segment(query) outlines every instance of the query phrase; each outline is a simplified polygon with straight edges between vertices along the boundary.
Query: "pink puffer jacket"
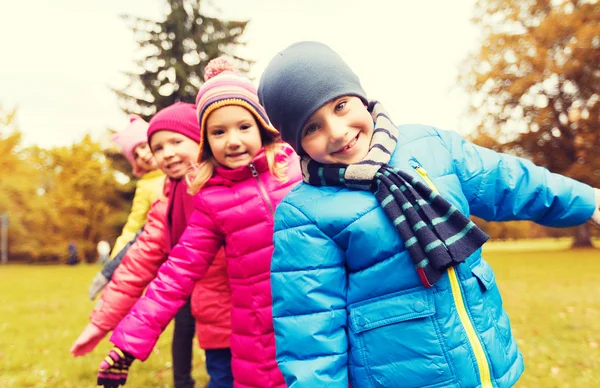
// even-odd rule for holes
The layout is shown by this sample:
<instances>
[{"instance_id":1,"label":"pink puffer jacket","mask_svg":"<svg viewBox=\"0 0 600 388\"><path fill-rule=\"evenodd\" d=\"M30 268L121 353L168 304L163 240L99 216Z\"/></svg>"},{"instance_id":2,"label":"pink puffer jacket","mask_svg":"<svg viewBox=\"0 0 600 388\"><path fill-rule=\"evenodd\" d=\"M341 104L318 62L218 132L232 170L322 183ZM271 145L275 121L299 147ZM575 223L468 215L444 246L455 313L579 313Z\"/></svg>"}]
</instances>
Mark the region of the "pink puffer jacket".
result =
<instances>
[{"instance_id":1,"label":"pink puffer jacket","mask_svg":"<svg viewBox=\"0 0 600 388\"><path fill-rule=\"evenodd\" d=\"M167 260L169 252L167 211L168 201L156 200L147 215L147 220L142 233L126 254L121 264L117 268L111 280L104 289L98 304L90 316L91 323L103 330L110 331L125 317L135 303L142 295L145 288L156 276L161 265ZM222 249L217 255L207 274L195 286L192 299L192 312L196 322L198 344L203 349L230 348L231 320L231 296L226 269L226 260ZM168 181L164 195L169 195L170 188Z\"/></svg>"},{"instance_id":2,"label":"pink puffer jacket","mask_svg":"<svg viewBox=\"0 0 600 388\"><path fill-rule=\"evenodd\" d=\"M178 243L172 250L168 260L160 269L156 280L151 283L145 296L137 302L127 317L122 320L113 333L111 340L116 346L132 354L138 359L145 360L153 348L160 334L192 292L195 282L205 274L218 250L224 245L232 296L232 332L231 336L232 368L236 388L269 388L286 386L275 359L275 342L272 318L270 275L270 266L273 249L273 219L275 208L283 198L301 178L298 156L286 145L283 149L288 165L288 182L281 183L269 173L266 156L261 152L250 165L233 170L217 168L215 174L195 199L195 210L188 222L188 226Z\"/></svg>"}]
</instances>

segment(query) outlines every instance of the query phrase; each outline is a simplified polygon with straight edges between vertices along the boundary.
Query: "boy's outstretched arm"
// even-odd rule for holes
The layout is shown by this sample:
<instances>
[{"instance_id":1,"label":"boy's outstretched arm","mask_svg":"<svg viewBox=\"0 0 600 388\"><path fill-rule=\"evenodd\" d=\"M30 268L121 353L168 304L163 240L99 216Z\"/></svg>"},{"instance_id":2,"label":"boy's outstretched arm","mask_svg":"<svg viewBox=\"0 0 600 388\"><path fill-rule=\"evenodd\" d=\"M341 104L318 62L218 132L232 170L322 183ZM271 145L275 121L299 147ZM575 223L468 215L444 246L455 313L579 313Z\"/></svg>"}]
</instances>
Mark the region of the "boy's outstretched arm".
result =
<instances>
[{"instance_id":1,"label":"boy's outstretched arm","mask_svg":"<svg viewBox=\"0 0 600 388\"><path fill-rule=\"evenodd\" d=\"M525 159L493 151L467 142L455 132L438 130L442 140L450 150L462 188L469 202L471 213L488 221L530 220L542 225L554 227L567 227L582 224L591 219L597 207L594 189L590 186L567 177L549 172L546 168L540 167Z\"/></svg>"},{"instance_id":2,"label":"boy's outstretched arm","mask_svg":"<svg viewBox=\"0 0 600 388\"><path fill-rule=\"evenodd\" d=\"M345 265L345 252L313 223L298 209L283 201L278 207L275 218L274 251L271 269L274 326L276 338L276 353L278 365L284 376L288 386L294 388L313 387L348 388L347 353L348 349L346 300L347 280Z\"/></svg>"},{"instance_id":3,"label":"boy's outstretched arm","mask_svg":"<svg viewBox=\"0 0 600 388\"><path fill-rule=\"evenodd\" d=\"M595 192L596 204L596 209L593 215L592 216L591 221L595 226L600 227L600 189L595 188Z\"/></svg>"}]
</instances>

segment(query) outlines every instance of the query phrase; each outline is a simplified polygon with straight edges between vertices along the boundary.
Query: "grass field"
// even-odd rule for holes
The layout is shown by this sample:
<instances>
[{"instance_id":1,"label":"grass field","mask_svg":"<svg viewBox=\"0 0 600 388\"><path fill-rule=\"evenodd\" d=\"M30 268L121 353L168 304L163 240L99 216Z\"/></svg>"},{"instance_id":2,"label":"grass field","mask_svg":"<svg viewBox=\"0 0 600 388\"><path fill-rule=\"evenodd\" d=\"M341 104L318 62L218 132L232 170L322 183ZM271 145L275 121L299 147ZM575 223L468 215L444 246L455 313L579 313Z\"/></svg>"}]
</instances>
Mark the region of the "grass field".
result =
<instances>
[{"instance_id":1,"label":"grass field","mask_svg":"<svg viewBox=\"0 0 600 388\"><path fill-rule=\"evenodd\" d=\"M97 367L112 345L106 340L99 345L95 351L83 357L74 358L70 355L69 348L88 322L88 316L94 305L87 297L87 286L100 267L91 265L65 266L8 266L0 267L0 388L11 387L83 387L95 387ZM160 340L154 352L145 363L135 362L129 375L127 387L172 387L170 346L171 332L170 326ZM203 354L198 349L194 359L196 366L194 374L198 383L207 381L203 365Z\"/></svg>"},{"instance_id":2,"label":"grass field","mask_svg":"<svg viewBox=\"0 0 600 388\"><path fill-rule=\"evenodd\" d=\"M591 387L600 385L600 250L566 250L569 244L562 241L539 241L534 244L511 242L489 244L484 256L493 266L513 327L513 332L525 357L526 371L516 387ZM87 323L87 317L93 306L87 298L87 285L99 267L82 265L74 267L54 266L27 266L10 265L0 267L0 387L95 387L96 367L110 347L109 341L102 342L94 352L82 358L73 359L68 352L71 344ZM170 359L170 328L159 342L154 354L144 363L136 362L132 368L127 387L169 387L171 382ZM203 354L197 350L195 376L200 383L206 380L203 364Z\"/></svg>"}]
</instances>

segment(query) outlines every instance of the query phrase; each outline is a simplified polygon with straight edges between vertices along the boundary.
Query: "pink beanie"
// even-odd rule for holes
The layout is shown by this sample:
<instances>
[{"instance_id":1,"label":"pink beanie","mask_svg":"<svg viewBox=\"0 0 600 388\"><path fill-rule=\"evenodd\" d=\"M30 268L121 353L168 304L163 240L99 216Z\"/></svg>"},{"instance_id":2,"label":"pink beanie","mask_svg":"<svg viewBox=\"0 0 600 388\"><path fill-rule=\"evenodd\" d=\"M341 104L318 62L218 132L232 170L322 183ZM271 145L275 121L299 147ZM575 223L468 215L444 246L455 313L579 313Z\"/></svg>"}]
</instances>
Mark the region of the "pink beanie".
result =
<instances>
[{"instance_id":1,"label":"pink beanie","mask_svg":"<svg viewBox=\"0 0 600 388\"><path fill-rule=\"evenodd\" d=\"M112 139L117 143L121 150L121 152L131 164L133 169L134 175L140 176L142 172L135 161L134 154L134 150L138 145L147 141L146 133L148 128L148 123L139 116L133 114L129 115L130 124L123 130L112 135Z\"/></svg>"},{"instance_id":2,"label":"pink beanie","mask_svg":"<svg viewBox=\"0 0 600 388\"><path fill-rule=\"evenodd\" d=\"M200 132L198 123L196 117L196 110L194 104L178 102L159 111L151 118L147 132L147 139L149 143L153 134L159 131L164 130L180 133L197 143L200 141Z\"/></svg>"},{"instance_id":3,"label":"pink beanie","mask_svg":"<svg viewBox=\"0 0 600 388\"><path fill-rule=\"evenodd\" d=\"M236 67L224 57L219 57L209 62L205 69L205 82L200 89L196 97L197 115L201 136L199 141L201 152L200 158L204 153L203 144L205 137L205 126L208 116L215 110L221 107L231 105L235 105L243 107L252 113L270 138L277 138L280 134L271 124L265 111L259 101L256 89L248 79L238 73Z\"/></svg>"}]
</instances>

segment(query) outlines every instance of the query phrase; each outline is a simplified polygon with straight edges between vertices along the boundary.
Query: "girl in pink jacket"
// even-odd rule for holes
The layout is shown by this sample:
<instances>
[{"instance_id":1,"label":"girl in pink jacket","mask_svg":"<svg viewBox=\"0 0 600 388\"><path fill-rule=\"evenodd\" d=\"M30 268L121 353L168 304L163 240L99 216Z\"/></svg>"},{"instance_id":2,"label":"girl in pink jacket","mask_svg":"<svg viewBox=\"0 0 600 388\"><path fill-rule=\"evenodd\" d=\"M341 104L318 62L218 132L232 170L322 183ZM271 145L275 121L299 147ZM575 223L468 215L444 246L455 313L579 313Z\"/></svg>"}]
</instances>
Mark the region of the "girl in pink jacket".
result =
<instances>
[{"instance_id":1,"label":"girl in pink jacket","mask_svg":"<svg viewBox=\"0 0 600 388\"><path fill-rule=\"evenodd\" d=\"M145 294L116 328L110 340L117 345L100 365L99 384L105 383L109 377L114 386L125 383L129 366L135 358L146 360L161 333L192 292L195 282L204 276L218 250L224 246L232 295L232 324L231 345L234 386L240 388L260 388L285 387L285 382L275 360L275 342L271 309L270 264L273 251L273 218L276 206L301 177L298 158L291 148L281 141L278 133L271 125L251 83L234 71L230 64L220 58L211 62L205 71L207 81L199 91L196 102L201 134L199 164L189 187L193 192L195 209L182 236Z\"/></svg>"},{"instance_id":2,"label":"girl in pink jacket","mask_svg":"<svg viewBox=\"0 0 600 388\"><path fill-rule=\"evenodd\" d=\"M158 272L160 265L165 262L171 249L180 238L194 209L193 198L189 193L184 175L197 157L199 150L200 133L194 104L177 103L159 111L152 119L147 129L147 138L157 162L168 178L164 193L165 197L155 201L150 210L142 233L126 254L122 263L103 292L100 300L90 317L91 321L70 350L77 357L92 350L126 315ZM231 372L231 354L229 348L231 328L231 298L224 254L222 249L216 256L207 274L195 284L194 293L191 303L192 317L189 304L185 306L176 314L172 348L174 388L194 388L194 381L191 375L194 323L200 347L205 350L207 371L210 377L209 388L231 387L233 383Z\"/></svg>"}]
</instances>

